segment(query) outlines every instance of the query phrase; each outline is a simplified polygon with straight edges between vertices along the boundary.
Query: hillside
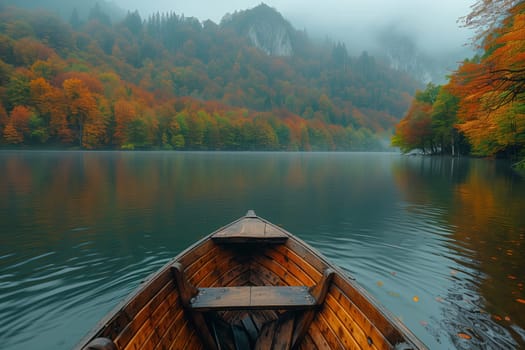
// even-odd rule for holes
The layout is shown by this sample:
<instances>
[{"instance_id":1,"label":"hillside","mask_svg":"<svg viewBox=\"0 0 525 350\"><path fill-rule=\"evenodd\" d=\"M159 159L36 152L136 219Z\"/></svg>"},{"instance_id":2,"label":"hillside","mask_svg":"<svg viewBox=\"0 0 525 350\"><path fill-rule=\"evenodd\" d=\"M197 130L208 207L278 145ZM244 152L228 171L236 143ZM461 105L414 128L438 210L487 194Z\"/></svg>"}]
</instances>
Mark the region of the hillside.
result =
<instances>
[{"instance_id":1,"label":"hillside","mask_svg":"<svg viewBox=\"0 0 525 350\"><path fill-rule=\"evenodd\" d=\"M263 5L227 16L219 24L171 14L157 14L143 20L136 11L113 23L98 5L91 9L88 18L70 15L70 23L42 10L25 10L4 5L0 9L0 96L3 106L0 110L0 129L3 143L79 145L90 148L260 149L321 150L366 149L377 142L373 134L389 130L403 115L417 86L406 74L383 65L367 54L350 57L344 44L327 42L321 45L312 42L305 33L294 29L276 10Z\"/></svg>"}]
</instances>

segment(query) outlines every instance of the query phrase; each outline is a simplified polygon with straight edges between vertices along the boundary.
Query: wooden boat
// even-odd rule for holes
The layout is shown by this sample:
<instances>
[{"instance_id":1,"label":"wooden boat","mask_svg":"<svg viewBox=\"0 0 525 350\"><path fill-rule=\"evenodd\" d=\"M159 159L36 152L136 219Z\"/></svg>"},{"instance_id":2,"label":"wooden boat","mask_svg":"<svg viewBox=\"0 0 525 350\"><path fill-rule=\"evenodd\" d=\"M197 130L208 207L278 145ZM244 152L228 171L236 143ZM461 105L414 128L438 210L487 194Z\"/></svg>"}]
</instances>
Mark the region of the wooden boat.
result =
<instances>
[{"instance_id":1,"label":"wooden boat","mask_svg":"<svg viewBox=\"0 0 525 350\"><path fill-rule=\"evenodd\" d=\"M95 328L76 348L81 350L166 349L394 349L427 349L401 322L379 306L369 295L341 270L328 262L324 257L304 242L281 228L257 216L252 210L245 216L205 237L180 254L145 282Z\"/></svg>"}]
</instances>

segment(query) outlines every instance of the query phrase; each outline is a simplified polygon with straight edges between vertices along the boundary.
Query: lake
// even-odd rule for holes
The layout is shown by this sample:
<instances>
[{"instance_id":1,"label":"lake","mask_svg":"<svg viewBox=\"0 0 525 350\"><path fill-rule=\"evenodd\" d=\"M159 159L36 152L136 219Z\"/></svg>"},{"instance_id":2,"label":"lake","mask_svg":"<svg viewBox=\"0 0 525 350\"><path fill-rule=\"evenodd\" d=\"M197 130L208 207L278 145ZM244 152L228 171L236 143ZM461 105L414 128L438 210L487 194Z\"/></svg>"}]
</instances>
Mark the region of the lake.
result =
<instances>
[{"instance_id":1,"label":"lake","mask_svg":"<svg viewBox=\"0 0 525 350\"><path fill-rule=\"evenodd\" d=\"M390 153L237 153L3 151L0 155L0 345L4 349L70 349L108 312L144 279L189 245L215 229L243 216L248 209L295 234L315 247L353 277L432 349L525 349L525 179L511 170L509 163L489 160L407 156Z\"/></svg>"}]
</instances>

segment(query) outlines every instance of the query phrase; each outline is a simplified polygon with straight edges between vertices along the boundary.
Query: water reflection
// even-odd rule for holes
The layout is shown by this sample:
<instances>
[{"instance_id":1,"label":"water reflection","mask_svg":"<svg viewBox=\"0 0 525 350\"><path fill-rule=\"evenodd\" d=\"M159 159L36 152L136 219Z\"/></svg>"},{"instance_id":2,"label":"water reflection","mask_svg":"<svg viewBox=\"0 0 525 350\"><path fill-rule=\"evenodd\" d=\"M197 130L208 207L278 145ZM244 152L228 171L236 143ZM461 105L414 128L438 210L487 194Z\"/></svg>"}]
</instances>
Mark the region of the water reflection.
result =
<instances>
[{"instance_id":1,"label":"water reflection","mask_svg":"<svg viewBox=\"0 0 525 350\"><path fill-rule=\"evenodd\" d=\"M523 288L524 279L525 183L503 164L478 160L404 157L394 154L294 153L58 152L0 152L0 320L0 342L5 349L69 348L146 276L197 239L241 215L249 208L310 242L356 279L432 348L524 348L525 309L518 299L525 299Z\"/></svg>"},{"instance_id":2,"label":"water reflection","mask_svg":"<svg viewBox=\"0 0 525 350\"><path fill-rule=\"evenodd\" d=\"M421 159L408 159L394 171L398 185L410 203L446 208L441 219L450 229L451 238L446 247L453 251L450 260L458 263L450 271L451 286L436 299L442 304L441 317L436 318L426 326L436 339L449 338L457 349L487 348L508 349L525 347L524 317L525 309L518 301L523 294L525 259L522 246L525 242L525 201L522 195L525 191L524 180L511 171L508 165L502 162L478 160L425 158Z\"/></svg>"}]
</instances>

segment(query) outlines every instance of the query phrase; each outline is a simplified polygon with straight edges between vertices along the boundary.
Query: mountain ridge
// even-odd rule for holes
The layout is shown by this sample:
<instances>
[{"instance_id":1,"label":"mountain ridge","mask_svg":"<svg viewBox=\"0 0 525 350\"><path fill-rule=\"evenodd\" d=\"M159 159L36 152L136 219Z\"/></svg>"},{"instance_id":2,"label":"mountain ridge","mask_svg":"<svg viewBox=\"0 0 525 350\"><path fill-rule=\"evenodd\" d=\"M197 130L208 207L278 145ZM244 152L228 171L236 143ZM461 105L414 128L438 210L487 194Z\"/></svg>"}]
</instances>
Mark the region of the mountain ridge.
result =
<instances>
[{"instance_id":1,"label":"mountain ridge","mask_svg":"<svg viewBox=\"0 0 525 350\"><path fill-rule=\"evenodd\" d=\"M270 134L282 136L276 144L286 149L315 149L311 144L323 144L318 149L340 149L350 147L349 135L355 138L357 131L382 133L390 129L404 113L417 84L407 76L382 64L369 55L350 57L344 45L328 42L322 45L312 42L304 32L296 31L275 9L260 7L254 11L242 11L218 25L210 21L201 22L194 18L181 16L173 13L152 15L143 20L137 12L129 12L119 23L106 23L103 11L85 21L68 24L41 12L26 12L14 9L1 11L0 38L7 50L0 53L1 65L4 69L0 79L7 81L6 89L0 93L8 120L17 106L26 106L46 123L50 123L52 111L44 113L38 102L26 94L16 97L16 89L29 90L34 82L44 78L45 87L57 94L65 93L66 76L78 79L98 103L97 97L102 93L109 107L104 107L108 125L104 142L93 143L126 146L125 137L145 138L144 126L161 117L157 105L168 103L169 119L179 115L178 127L174 129L156 120L156 140L151 136L148 144L168 145L179 148L200 149L204 141L195 141L195 135L187 134L189 118L208 120L202 127L210 127L207 123L215 123L225 114L247 116L251 123L261 116L270 123ZM285 53L258 48L249 33L257 21L264 23L281 22L289 38ZM117 102L124 98L141 101L137 121L123 126L128 132L124 137L115 125L119 123ZM52 124L45 125L47 139L57 140L69 133L80 139L86 127L68 114L65 118L70 129L61 136ZM109 76L116 76L129 93L128 97L110 83ZM13 32L13 23L25 23L26 32ZM193 139L182 144L173 138L178 135ZM255 19L249 19L260 10L268 12L269 18L260 15ZM264 38L265 26L258 27L257 38ZM248 141L231 141L229 148L234 148ZM210 120L195 112L200 109L210 115ZM269 35L269 47L276 38ZM180 117L185 109L192 112ZM103 86L90 91L92 86ZM4 131L8 124L4 119Z\"/></svg>"}]
</instances>

